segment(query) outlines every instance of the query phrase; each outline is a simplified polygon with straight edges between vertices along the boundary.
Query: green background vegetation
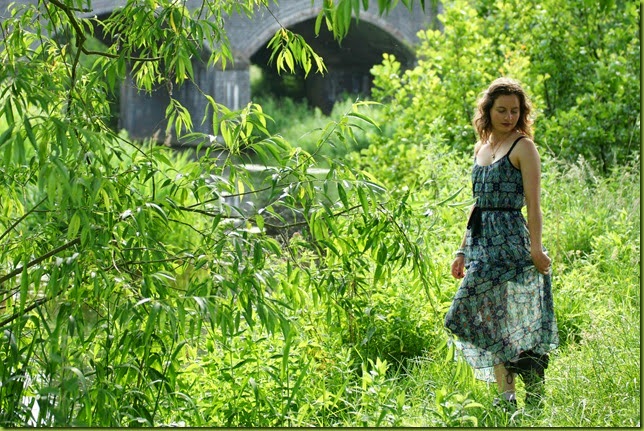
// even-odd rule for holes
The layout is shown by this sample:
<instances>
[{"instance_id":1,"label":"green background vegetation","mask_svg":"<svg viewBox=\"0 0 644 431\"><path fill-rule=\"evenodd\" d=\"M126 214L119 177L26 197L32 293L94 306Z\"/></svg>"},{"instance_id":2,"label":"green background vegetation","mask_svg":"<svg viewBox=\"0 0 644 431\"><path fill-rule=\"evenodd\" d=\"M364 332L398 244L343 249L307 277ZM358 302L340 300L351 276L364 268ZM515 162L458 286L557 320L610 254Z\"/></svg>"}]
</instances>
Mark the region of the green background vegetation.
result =
<instances>
[{"instance_id":1,"label":"green background vegetation","mask_svg":"<svg viewBox=\"0 0 644 431\"><path fill-rule=\"evenodd\" d=\"M116 58L88 54L77 64L74 55L83 42L40 41L28 31L33 11L2 23L0 90L0 331L0 426L559 426L640 426L640 9L636 1L452 1L443 1L442 30L421 32L417 66L405 72L391 55L373 69L375 87L371 100L339 102L329 119L291 99L263 98L235 114L211 101L211 113L224 142L200 149L199 157L150 143L135 143L109 126L127 54ZM510 75L524 82L537 107L535 137L543 162L544 242L553 258L553 289L561 343L548 368L545 406L540 410L522 409L513 417L490 407L497 389L475 380L471 370L455 356L441 323L458 284L448 273L453 251L461 238L470 197L469 174L474 136L470 121L478 93L498 75ZM168 24L131 37L155 47L166 62L148 65L137 77L140 88L154 85L171 70L190 80L186 66L192 49L182 32L166 33ZM178 5L167 6L155 19L181 21L193 32L210 28L182 14ZM191 124L175 100L167 113L179 133ZM50 5L49 23L73 32L64 13ZM239 161L266 163L263 176L251 175ZM146 7L124 11L124 23L147 12Z\"/></svg>"}]
</instances>

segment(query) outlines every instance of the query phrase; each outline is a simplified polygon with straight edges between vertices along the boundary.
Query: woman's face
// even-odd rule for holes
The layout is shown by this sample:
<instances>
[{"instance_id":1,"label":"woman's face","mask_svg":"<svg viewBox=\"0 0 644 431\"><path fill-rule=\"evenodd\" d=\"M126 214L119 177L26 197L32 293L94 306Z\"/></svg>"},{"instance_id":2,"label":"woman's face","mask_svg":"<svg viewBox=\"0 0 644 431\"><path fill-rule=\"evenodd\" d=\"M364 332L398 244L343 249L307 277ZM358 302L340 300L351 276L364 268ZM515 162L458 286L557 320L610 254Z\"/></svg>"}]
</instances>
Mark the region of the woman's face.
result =
<instances>
[{"instance_id":1,"label":"woman's face","mask_svg":"<svg viewBox=\"0 0 644 431\"><path fill-rule=\"evenodd\" d=\"M519 119L520 113L520 103L518 95L500 95L495 100L490 112L491 123L493 132L506 133L513 131L515 129Z\"/></svg>"}]
</instances>

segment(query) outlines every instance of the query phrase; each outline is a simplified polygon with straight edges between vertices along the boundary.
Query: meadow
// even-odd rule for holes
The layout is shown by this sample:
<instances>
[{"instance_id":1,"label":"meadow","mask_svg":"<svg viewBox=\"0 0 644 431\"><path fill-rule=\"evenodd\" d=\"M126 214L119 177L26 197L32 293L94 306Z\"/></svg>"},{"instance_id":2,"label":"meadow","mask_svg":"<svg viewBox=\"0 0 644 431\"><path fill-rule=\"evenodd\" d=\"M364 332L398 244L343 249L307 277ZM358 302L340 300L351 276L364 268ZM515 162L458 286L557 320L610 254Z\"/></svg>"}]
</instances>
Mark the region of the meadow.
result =
<instances>
[{"instance_id":1,"label":"meadow","mask_svg":"<svg viewBox=\"0 0 644 431\"><path fill-rule=\"evenodd\" d=\"M442 325L444 313L459 283L448 275L452 254L462 235L469 196L469 157L430 143L407 148L385 166L377 163L388 155L388 145L346 156L377 176L407 162L417 167L406 175L434 177L424 190L409 198L413 229L406 236L422 245L422 254L427 261L429 285L404 268L379 282L358 284L356 291L335 293L333 305L321 303L320 280L325 280L325 268L298 232L291 236L285 247L306 269L295 271L281 258L270 264L284 267L282 285L289 284L290 294L278 294L281 301L294 307L288 314L294 329L286 335L273 336L246 326L240 339L217 338L205 355L192 356L182 376L200 396L193 398L200 420L194 423L186 417L182 423L193 425L217 424L225 426L476 426L565 427L627 427L640 425L640 172L639 157L602 175L583 157L574 162L562 161L542 147L543 181L544 242L553 260L553 290L561 344L553 355L547 374L546 401L542 409L529 409L520 402L518 411L512 415L490 407L497 388L475 379L470 368L455 356ZM312 110L302 129L314 130L320 114ZM282 130L293 142L307 138L293 135L291 127ZM350 274L336 281L335 289L341 289ZM393 182L401 189L415 180ZM519 399L523 397L523 386L519 383Z\"/></svg>"},{"instance_id":2,"label":"meadow","mask_svg":"<svg viewBox=\"0 0 644 431\"><path fill-rule=\"evenodd\" d=\"M197 34L204 35L210 47L218 47L218 29L199 16L185 16L181 2L132 4L104 26L121 35L121 24L152 19L159 25L127 26L128 35L102 52L91 50L68 2L50 2L46 20L35 6L2 21L9 36L0 42L0 184L0 427L41 426L119 427L124 426L256 427L359 426L640 427L640 246L641 182L639 1L562 2L555 0L499 1L451 0L441 2L440 27L418 32L417 64L406 71L391 54L372 67L372 94L340 99L328 117L299 100L254 93L253 101L235 113L207 95L207 111L193 119L176 98L167 106L168 129L195 145L195 152L180 152L154 141L135 141L115 127L115 105L126 71L126 56L149 55L134 75L135 84L143 90L190 81ZM452 256L462 237L471 200L472 147L476 138L470 122L477 97L499 75L520 80L533 101L534 135L542 160L543 242L553 260L553 291L560 341L547 369L545 402L540 409L526 408L520 383L518 411L509 414L492 407L497 388L477 380L451 344L442 322L459 283L448 274ZM241 2L203 3L216 18ZM301 50L300 39L290 39L281 53L283 67L292 50ZM212 122L212 134L192 133L193 121ZM215 49L213 62L225 60L230 53L225 45ZM47 38L62 26L70 38ZM175 32L177 19L191 29L194 33ZM291 37L283 28L274 40ZM333 30L347 29L339 20Z\"/></svg>"}]
</instances>

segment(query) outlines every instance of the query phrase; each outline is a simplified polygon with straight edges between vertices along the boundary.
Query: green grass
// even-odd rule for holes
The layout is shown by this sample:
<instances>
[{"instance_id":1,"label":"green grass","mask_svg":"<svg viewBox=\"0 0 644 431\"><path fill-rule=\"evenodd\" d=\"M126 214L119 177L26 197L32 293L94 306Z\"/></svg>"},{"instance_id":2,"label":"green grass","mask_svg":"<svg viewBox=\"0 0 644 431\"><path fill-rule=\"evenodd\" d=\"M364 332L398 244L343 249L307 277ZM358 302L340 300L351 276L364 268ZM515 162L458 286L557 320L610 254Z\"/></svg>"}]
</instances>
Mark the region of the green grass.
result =
<instances>
[{"instance_id":1,"label":"green grass","mask_svg":"<svg viewBox=\"0 0 644 431\"><path fill-rule=\"evenodd\" d=\"M297 420L287 424L299 426L496 426L549 427L640 426L640 324L640 264L639 159L604 176L583 160L571 164L546 153L543 158L543 183L544 241L553 259L553 291L561 341L547 372L546 401L541 410L526 409L523 405L524 386L518 382L519 410L514 416L491 409L492 401L497 394L495 386L475 380L471 371L464 363L453 361L445 344L441 310L434 314L423 291L403 273L394 276L387 288L369 294L357 319L359 332L371 335L353 347L339 341L337 328L327 326L311 301L297 315L308 320L316 330L302 331L297 335L300 345L318 345L308 367L315 372L297 388L308 407L299 407ZM437 297L447 305L458 284L449 275L452 246L460 241L464 222L461 206L436 208L439 229L426 238L424 252L431 257L432 278L442 291ZM398 156L380 153L381 148L371 148L369 154L374 160L389 158L395 164L408 157L415 171L401 173L411 177L427 171L443 170L436 177L438 191L468 182L467 160L461 165L423 157L419 167L413 159L413 148L408 148ZM311 130L313 123L326 121L319 112L281 127L295 141L307 145L299 130ZM365 366L373 371L377 357L388 360L388 371L382 376L383 364L370 381L364 381ZM305 112L293 102L283 101L289 109L280 118L297 118L296 112ZM294 349L291 354L299 357L309 351ZM467 189L455 201L467 200ZM413 304L420 313L410 312L408 304ZM347 110L341 104L336 111Z\"/></svg>"},{"instance_id":2,"label":"green grass","mask_svg":"<svg viewBox=\"0 0 644 431\"><path fill-rule=\"evenodd\" d=\"M233 364L251 356L256 358L236 370L236 375L223 382L221 368L226 356L221 344L216 343L212 355L197 360L220 366L202 369L198 393L208 393L206 386L231 388L219 394L218 402L225 406L234 401L237 415L204 417L202 424L217 426L356 426L613 427L640 426L640 388L639 207L634 204L639 196L639 160L605 177L595 176L591 167L583 164L570 166L546 156L543 188L546 201L544 239L555 258L553 284L556 311L562 340L560 348L552 354L546 380L546 400L541 410L524 408L522 382L518 382L519 410L513 415L490 408L497 393L495 385L475 380L472 371L463 362L455 361L446 344L447 337L442 327L442 311L433 312L422 287L409 282L404 271L394 276L377 292L370 292L353 313L358 333L371 335L352 344L341 336L338 325L326 320L327 309L316 303L312 292L300 287L301 305L291 315L297 329L289 343L288 361L282 355L286 341L278 336L254 345L242 343ZM459 284L447 274L452 250L444 244L457 244L463 222L459 208L442 208L443 214L454 213L443 219L441 241L424 245L433 262L432 276L444 291L439 297L447 302ZM202 398L198 410L212 404L212 398ZM309 262L309 274L315 274L315 262ZM252 376L253 386L241 376Z\"/></svg>"},{"instance_id":3,"label":"green grass","mask_svg":"<svg viewBox=\"0 0 644 431\"><path fill-rule=\"evenodd\" d=\"M290 98L275 98L268 96L262 96L254 98L254 102L259 103L266 114L273 119L268 122L267 129L273 134L281 135L295 147L301 148L314 156L322 166L329 166L324 158L340 158L348 153L366 148L369 144L369 134L374 131L373 127L362 124L363 130L355 131L355 140L348 137L341 139L325 139L329 134L328 125L330 121L339 121L342 116L351 110L352 105L358 98L347 95L343 100L336 103L331 113L327 116L318 108L309 106L306 100L294 100ZM378 118L378 106L362 108L360 112L373 118Z\"/></svg>"},{"instance_id":4,"label":"green grass","mask_svg":"<svg viewBox=\"0 0 644 431\"><path fill-rule=\"evenodd\" d=\"M435 143L382 143L346 157L356 166L390 182L400 197L406 188L422 183L409 198L411 210L408 236L420 246L427 261L428 285L406 267L387 273L380 284L365 280L348 265L366 256L354 255L330 268L300 234L285 240L283 256L267 257L257 275L265 306L281 307L291 325L289 331L247 324L234 306L243 297L199 288L200 278L213 278L213 272L177 278L177 287L189 292L178 304L166 303L163 320L185 319L176 310L191 311L184 303L206 304L200 295L217 298L217 308L199 310L202 328L183 341L171 323L158 321L159 333L170 337L151 337L148 344L141 342L150 326L144 315L119 323L119 309L86 325L92 336L78 343L83 349L69 350L71 368L57 375L60 380L25 390L32 403L61 386L67 416L53 419L51 423L83 426L172 425L223 427L313 426L334 427L370 426L417 427L475 426L486 427L640 427L640 165L638 159L603 176L584 160L570 165L546 153L543 159L544 242L553 258L553 292L562 345L552 355L546 379L546 397L542 410L526 409L523 404L524 386L518 382L519 410L513 415L491 408L497 387L474 379L472 370L463 362L454 360L443 325L443 316L459 283L448 274L454 246L460 242L465 224L464 204L469 199L467 186L449 205L435 205L469 183L469 158L458 156ZM37 353L43 364L61 365L58 338L50 338ZM52 309L45 313L55 324L54 334L64 334L64 314ZM303 130L328 119L302 114ZM336 157L348 148L323 146L320 155ZM176 236L175 245L190 240L190 230L167 232ZM153 350L148 364L137 361L147 347ZM230 319L227 333L214 323L218 319ZM108 336L124 344L106 351ZM189 226L209 222L192 213ZM357 215L354 229L367 229ZM291 110L298 111L296 102L284 102ZM85 372L82 381L76 378L75 369ZM104 352L112 352L122 357L120 362ZM339 104L338 112L349 110L349 105ZM290 115L271 114L281 119Z\"/></svg>"}]
</instances>

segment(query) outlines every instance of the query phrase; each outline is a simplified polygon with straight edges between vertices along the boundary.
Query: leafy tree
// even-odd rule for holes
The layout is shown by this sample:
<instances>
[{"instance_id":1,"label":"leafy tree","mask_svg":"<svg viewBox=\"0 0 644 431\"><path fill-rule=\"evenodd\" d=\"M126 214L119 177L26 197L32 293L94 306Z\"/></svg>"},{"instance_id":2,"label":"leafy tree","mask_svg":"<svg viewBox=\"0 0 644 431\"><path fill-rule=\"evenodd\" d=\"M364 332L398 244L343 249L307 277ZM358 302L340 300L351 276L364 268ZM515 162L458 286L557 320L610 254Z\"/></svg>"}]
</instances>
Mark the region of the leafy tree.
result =
<instances>
[{"instance_id":1,"label":"leafy tree","mask_svg":"<svg viewBox=\"0 0 644 431\"><path fill-rule=\"evenodd\" d=\"M168 129L180 137L199 141L198 159L176 154L154 143L137 143L109 128L110 98L127 72L142 92L164 85L169 89L193 79L192 60L212 47L208 62L226 66L232 59L221 21L232 12L248 14L271 3L267 0L203 2L194 10L172 0L131 1L101 22L89 16L91 2L80 0L48 0L25 6L10 6L0 23L0 152L2 156L0 198L0 330L0 426L47 425L117 426L169 424L175 417L189 417L192 424L208 424L212 416L202 412L190 414L195 405L182 369L195 353L204 354L214 342L231 347L248 329L260 325L270 334L282 334L284 364L289 365L290 316L301 304L300 269L286 246L291 233L298 229L318 261L318 298L329 307L329 318L346 327L352 312L351 296L361 287L373 284L396 268L414 266L417 276L425 274L420 249L406 236L405 203L391 200L375 178L338 162L320 177L309 172L315 161L311 155L266 132L266 118L260 105L252 104L234 113L207 96L214 134L224 139L209 146L209 137L191 133L193 119L174 97L167 108ZM276 69L324 72L324 65L303 39L282 27L271 41ZM339 39L347 32L350 18L369 2L328 0L315 26L327 25ZM351 138L353 127L374 127L373 121L358 111L359 104L323 132L319 146ZM258 154L270 168L270 175L259 186L238 163L246 148ZM278 409L271 408L271 424L284 424L294 406L288 402ZM286 395L295 390L287 367L274 375ZM222 421L227 424L249 424L241 410L231 410ZM109 44L102 50L92 49L91 36L100 31ZM379 10L386 12L397 1L378 1ZM239 364L232 364L226 375L233 376Z\"/></svg>"},{"instance_id":2,"label":"leafy tree","mask_svg":"<svg viewBox=\"0 0 644 431\"><path fill-rule=\"evenodd\" d=\"M387 365L377 358L395 359L442 340L433 329L448 298L432 260L422 252L430 241L444 255L452 234L435 223L453 216L440 205L459 196L450 178L463 175L456 149L470 148L469 108L474 92L498 74L511 74L526 82L544 115L538 131L551 146L572 157L569 144L587 128L581 120L592 119L588 154L597 154L599 130L611 131L619 160L626 135L639 144L630 118L617 121L620 113L640 113L628 88L639 65L639 40L632 37L635 3L600 2L605 16L596 15L588 2L566 4L561 17L575 17L582 8L590 25L605 30L592 41L598 60L567 64L583 44L583 32L556 23L561 34L576 34L570 47L545 44L551 55L543 57L539 47L556 21L557 1L535 2L525 9L511 1L445 2L444 32L423 32L418 68L403 73L393 57L374 69L385 114L383 132L362 155L327 161L330 170L319 172L313 155L266 131L268 118L256 103L234 113L211 99L202 119L212 122L221 141L191 132L194 120L175 98L167 108L168 131L199 144L197 155L177 154L152 142L140 143L110 129L111 97L128 70L142 92L162 85L169 89L193 79L192 59L213 48L205 62L228 65L232 60L221 21L232 12L251 14L269 0L202 2L200 9L188 10L182 2L132 0L101 23L87 14L88 0L51 0L2 12L0 50L0 182L0 425L118 426L178 424L240 426L295 425L308 407L321 409L320 425L341 423L343 415L366 412L361 423L398 425L405 394L391 395L386 386ZM281 28L272 40L274 66L284 74L300 67L307 73L324 72L324 64L297 35ZM377 129L358 103L321 131L318 148L352 140L355 128ZM339 39L347 32L351 17L370 4L365 0L327 1L315 27L328 26ZM325 366L354 370L358 389L317 374ZM259 181L241 166L246 149L257 154L269 168ZM424 292L428 306L412 313L407 299L411 289ZM564 142L553 143L568 118L578 128ZM305 381L318 377L321 393L301 394ZM109 40L105 49L95 49L91 37L99 32ZM321 335L320 321L336 336L330 342ZM382 14L400 2L377 1ZM552 71L567 66L572 82ZM322 348L325 341L341 345L331 354ZM603 80L583 80L593 70ZM505 33L496 31L496 22L504 22ZM605 237L605 250L612 248L611 237ZM383 316L396 324L382 325Z\"/></svg>"},{"instance_id":3,"label":"leafy tree","mask_svg":"<svg viewBox=\"0 0 644 431\"><path fill-rule=\"evenodd\" d=\"M631 158L640 148L640 58L639 1L579 1L562 3L557 1L536 1L452 0L443 2L444 11L439 18L443 24L443 31L421 31L422 42L417 54L420 60L417 67L403 73L394 58L386 58L382 65L375 68L376 100L392 102L386 109L391 113L387 120L401 125L397 132L404 134L411 131L422 140L424 130L435 120L445 121L446 139L452 146L469 151L474 138L470 125L476 98L492 79L502 75L512 76L523 82L533 98L537 109L536 139L556 154L574 162L579 156L596 161L604 171Z\"/></svg>"},{"instance_id":4,"label":"leafy tree","mask_svg":"<svg viewBox=\"0 0 644 431\"><path fill-rule=\"evenodd\" d=\"M532 65L531 76L542 77L540 93L543 98L543 140L559 152L572 159L578 155L596 160L605 172L615 164L621 164L639 150L641 90L640 83L640 3L635 1L622 2L605 0L597 2L569 2L564 5L558 2L544 2L532 8L518 24L517 33L530 35L524 43Z\"/></svg>"}]
</instances>

